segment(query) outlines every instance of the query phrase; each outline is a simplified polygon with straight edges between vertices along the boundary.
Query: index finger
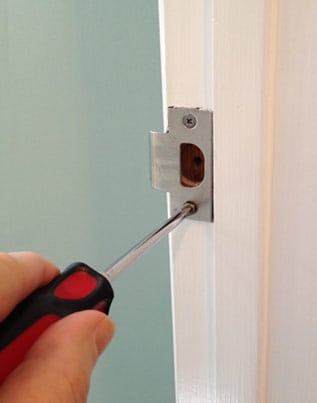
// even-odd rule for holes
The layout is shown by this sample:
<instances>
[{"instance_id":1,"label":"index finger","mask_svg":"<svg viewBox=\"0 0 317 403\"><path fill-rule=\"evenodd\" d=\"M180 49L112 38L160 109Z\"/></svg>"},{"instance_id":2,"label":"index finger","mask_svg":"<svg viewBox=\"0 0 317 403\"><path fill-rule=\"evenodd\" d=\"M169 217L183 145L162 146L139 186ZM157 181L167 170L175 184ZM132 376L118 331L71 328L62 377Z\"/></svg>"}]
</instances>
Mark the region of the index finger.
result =
<instances>
[{"instance_id":1,"label":"index finger","mask_svg":"<svg viewBox=\"0 0 317 403\"><path fill-rule=\"evenodd\" d=\"M37 288L46 284L59 274L59 270L52 264L41 256L31 252L15 252L13 253L0 253L0 321L2 321L13 309L19 302Z\"/></svg>"}]
</instances>

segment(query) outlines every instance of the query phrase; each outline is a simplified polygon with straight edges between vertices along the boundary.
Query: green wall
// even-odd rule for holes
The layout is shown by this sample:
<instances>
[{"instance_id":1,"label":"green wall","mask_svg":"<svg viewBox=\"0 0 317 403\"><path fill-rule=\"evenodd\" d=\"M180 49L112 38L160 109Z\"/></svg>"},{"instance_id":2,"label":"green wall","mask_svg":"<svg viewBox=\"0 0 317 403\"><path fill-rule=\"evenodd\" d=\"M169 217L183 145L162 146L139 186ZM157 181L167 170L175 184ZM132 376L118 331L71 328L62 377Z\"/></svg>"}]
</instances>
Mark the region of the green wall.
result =
<instances>
[{"instance_id":1,"label":"green wall","mask_svg":"<svg viewBox=\"0 0 317 403\"><path fill-rule=\"evenodd\" d=\"M0 4L0 165L1 191L0 216L0 247L3 251L22 250L33 250L45 256L62 268L73 261L82 260L97 268L105 267L166 218L165 195L152 191L149 180L148 130L162 130L162 117L157 0L111 1L99 0L2 0ZM116 297L111 311L117 326L116 337L98 364L93 376L89 402L126 403L166 403L174 401L171 312L167 240L145 256L128 272L115 282Z\"/></svg>"}]
</instances>

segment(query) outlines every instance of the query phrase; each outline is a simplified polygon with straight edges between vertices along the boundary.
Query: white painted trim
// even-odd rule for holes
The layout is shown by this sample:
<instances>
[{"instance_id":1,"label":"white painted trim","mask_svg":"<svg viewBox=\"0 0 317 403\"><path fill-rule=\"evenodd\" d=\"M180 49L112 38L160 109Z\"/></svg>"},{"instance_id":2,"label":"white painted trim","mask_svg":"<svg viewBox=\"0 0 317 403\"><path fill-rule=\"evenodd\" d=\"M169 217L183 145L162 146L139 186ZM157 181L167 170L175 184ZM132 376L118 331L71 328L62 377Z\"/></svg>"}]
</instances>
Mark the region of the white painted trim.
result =
<instances>
[{"instance_id":1,"label":"white painted trim","mask_svg":"<svg viewBox=\"0 0 317 403\"><path fill-rule=\"evenodd\" d=\"M215 228L216 338L217 342L216 355L217 402L264 403L266 390L266 341L267 323L264 319L266 315L267 283L265 283L267 271L270 236L270 216L271 144L272 128L268 120L271 111L268 100L274 95L274 85L267 85L272 81L271 54L274 49L274 37L270 36L272 28L273 10L270 6L271 1L257 0L236 1L232 0L215 0L215 24L214 29L215 51L215 113L214 120L215 142Z\"/></svg>"},{"instance_id":2,"label":"white painted trim","mask_svg":"<svg viewBox=\"0 0 317 403\"><path fill-rule=\"evenodd\" d=\"M174 338L176 402L197 402L201 403L213 401L215 396L214 347L215 340L212 334L214 326L213 301L214 296L213 271L213 224L188 221L170 235L172 293ZM185 5L183 0L161 0L160 5L160 24L161 28L163 97L164 111L170 106L203 107L212 109L212 70L211 66L212 56L212 0L187 0Z\"/></svg>"},{"instance_id":3,"label":"white painted trim","mask_svg":"<svg viewBox=\"0 0 317 403\"><path fill-rule=\"evenodd\" d=\"M189 222L171 236L171 254L177 402L249 403L298 402L313 403L317 402L316 367L317 337L317 247L317 188L316 183L317 161L317 117L316 110L317 88L317 3L313 1L291 0L166 0L162 24L165 31L165 105L214 107L214 179L215 225Z\"/></svg>"},{"instance_id":4,"label":"white painted trim","mask_svg":"<svg viewBox=\"0 0 317 403\"><path fill-rule=\"evenodd\" d=\"M313 1L289 0L280 0L278 6L278 22L276 31L275 84L275 107L272 163L274 171L272 182L272 213L271 228L270 269L268 275L268 321L267 360L267 402L298 402L313 403L317 402L317 273L317 183L316 179L317 167L317 115L316 110L317 88L317 3Z\"/></svg>"},{"instance_id":5,"label":"white painted trim","mask_svg":"<svg viewBox=\"0 0 317 403\"><path fill-rule=\"evenodd\" d=\"M316 198L317 145L316 134L317 61L316 34L317 5L314 1L303 2L299 0L246 0L242 2L230 0L215 0L215 116L215 212L216 356L216 381L217 402L266 403L281 402L296 403L300 401L312 403L317 401L316 375L317 325L316 247L317 221Z\"/></svg>"}]
</instances>

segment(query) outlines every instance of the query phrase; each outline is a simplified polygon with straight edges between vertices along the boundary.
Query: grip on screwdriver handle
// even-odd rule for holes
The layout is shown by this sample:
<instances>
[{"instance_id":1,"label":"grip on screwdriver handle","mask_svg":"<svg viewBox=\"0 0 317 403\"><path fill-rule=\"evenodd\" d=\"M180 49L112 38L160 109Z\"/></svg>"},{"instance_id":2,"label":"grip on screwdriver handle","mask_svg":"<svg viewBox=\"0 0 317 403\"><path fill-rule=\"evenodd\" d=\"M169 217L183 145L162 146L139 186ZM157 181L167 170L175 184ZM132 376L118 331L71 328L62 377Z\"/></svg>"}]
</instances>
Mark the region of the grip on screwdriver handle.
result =
<instances>
[{"instance_id":1,"label":"grip on screwdriver handle","mask_svg":"<svg viewBox=\"0 0 317 403\"><path fill-rule=\"evenodd\" d=\"M72 263L64 272L53 280L47 285L38 289L31 294L18 305L4 321L0 323L0 385L10 373L23 359L28 350L44 331L51 325L60 319L72 313L88 309L96 309L108 314L111 303L114 297L114 293L110 283L105 277L84 263Z\"/></svg>"}]
</instances>

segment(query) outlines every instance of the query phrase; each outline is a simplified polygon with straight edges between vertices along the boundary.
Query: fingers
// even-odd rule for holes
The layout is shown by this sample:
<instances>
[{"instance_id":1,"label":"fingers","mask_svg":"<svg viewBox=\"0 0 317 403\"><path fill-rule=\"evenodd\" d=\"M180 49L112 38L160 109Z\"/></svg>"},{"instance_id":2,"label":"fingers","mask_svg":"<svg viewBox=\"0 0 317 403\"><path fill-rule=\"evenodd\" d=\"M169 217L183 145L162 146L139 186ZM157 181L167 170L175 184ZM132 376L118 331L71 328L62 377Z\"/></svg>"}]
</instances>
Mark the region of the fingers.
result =
<instances>
[{"instance_id":1,"label":"fingers","mask_svg":"<svg viewBox=\"0 0 317 403\"><path fill-rule=\"evenodd\" d=\"M46 284L59 273L58 269L52 264L37 254L29 252L17 252L8 254L0 253L0 296L1 300L0 309L0 321L2 320L10 313L14 306L28 295L35 289Z\"/></svg>"},{"instance_id":2,"label":"fingers","mask_svg":"<svg viewBox=\"0 0 317 403\"><path fill-rule=\"evenodd\" d=\"M83 311L71 315L61 320L48 329L33 346L22 363L11 374L0 389L0 402L5 403L86 403L89 386L90 375L98 357L110 341L114 332L114 324L109 317L100 312L94 311Z\"/></svg>"}]
</instances>

